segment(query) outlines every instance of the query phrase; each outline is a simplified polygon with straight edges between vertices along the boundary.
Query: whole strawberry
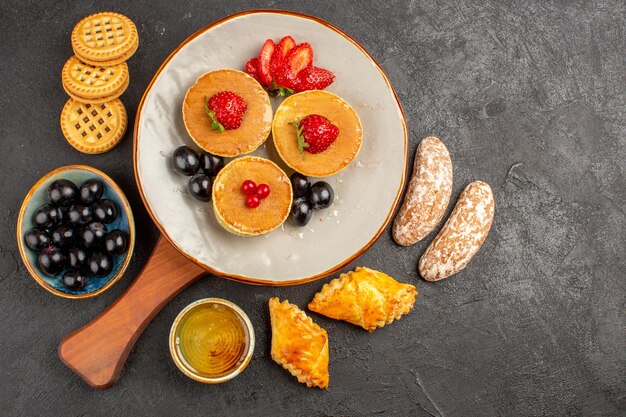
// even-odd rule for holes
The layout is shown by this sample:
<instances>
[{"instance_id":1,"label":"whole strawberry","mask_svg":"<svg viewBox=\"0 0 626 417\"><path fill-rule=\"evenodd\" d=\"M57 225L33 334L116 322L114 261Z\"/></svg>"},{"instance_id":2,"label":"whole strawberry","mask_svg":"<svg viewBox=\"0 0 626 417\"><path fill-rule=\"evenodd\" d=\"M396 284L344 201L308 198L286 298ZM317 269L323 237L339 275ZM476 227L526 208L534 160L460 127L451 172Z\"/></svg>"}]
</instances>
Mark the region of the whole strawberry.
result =
<instances>
[{"instance_id":1,"label":"whole strawberry","mask_svg":"<svg viewBox=\"0 0 626 417\"><path fill-rule=\"evenodd\" d=\"M300 71L293 83L293 89L298 92L309 90L323 90L331 84L333 83L335 76L331 71L321 68L313 66L309 66Z\"/></svg>"},{"instance_id":2,"label":"whole strawberry","mask_svg":"<svg viewBox=\"0 0 626 417\"><path fill-rule=\"evenodd\" d=\"M239 128L241 124L244 114L247 109L247 105L243 98L231 91L223 91L214 95L208 99L206 104L205 109L212 121L211 130L217 130L221 133L225 130L230 130Z\"/></svg>"},{"instance_id":3,"label":"whole strawberry","mask_svg":"<svg viewBox=\"0 0 626 417\"><path fill-rule=\"evenodd\" d=\"M307 116L298 122L291 122L292 125L296 127L297 133L298 147L304 158L304 151L314 154L320 153L329 148L336 139L339 133L339 128L331 123L326 117L316 114L312 114Z\"/></svg>"}]
</instances>

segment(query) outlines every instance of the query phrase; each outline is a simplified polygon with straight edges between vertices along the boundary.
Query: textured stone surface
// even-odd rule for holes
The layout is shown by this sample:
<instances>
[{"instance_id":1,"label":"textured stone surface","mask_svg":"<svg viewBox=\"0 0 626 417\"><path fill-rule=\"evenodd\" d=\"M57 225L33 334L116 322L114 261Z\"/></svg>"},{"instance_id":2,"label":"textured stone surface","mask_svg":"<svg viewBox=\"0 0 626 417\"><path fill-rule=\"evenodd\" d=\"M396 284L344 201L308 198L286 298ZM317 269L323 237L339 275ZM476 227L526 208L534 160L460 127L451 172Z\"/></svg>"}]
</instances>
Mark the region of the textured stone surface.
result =
<instances>
[{"instance_id":1,"label":"textured stone surface","mask_svg":"<svg viewBox=\"0 0 626 417\"><path fill-rule=\"evenodd\" d=\"M481 2L445 1L382 2L271 2L143 1L117 7L113 1L74 1L71 6L45 1L3 1L0 53L3 90L0 100L0 317L0 407L6 416L203 415L421 416L484 415L624 415L626 411L626 170L625 9L622 1L503 1ZM71 149L62 138L57 117L66 98L60 83L61 66L71 54L69 35L74 24L86 14L111 8L135 20L142 44L130 63L131 85L123 97L132 123L140 96L161 62L187 36L212 21L243 9L271 6L318 15L345 30L366 47L390 75L407 115L413 152L422 137L432 134L444 139L454 159L454 201L465 185L477 178L491 183L497 203L493 230L476 259L456 277L432 284L416 278L417 260L433 236L411 248L396 247L388 230L354 265L373 267L417 286L420 293L413 313L372 334L348 324L314 316L330 335L331 380L328 392L306 389L270 360L267 300L275 294L303 307L326 280L291 288L254 287L212 277L204 278L173 300L148 327L131 354L118 384L105 392L93 391L58 361L55 350L61 337L96 316L122 292L142 267L158 235L141 202L133 177L130 130L121 145L106 155L86 156ZM136 254L126 276L109 292L92 300L72 301L52 296L40 288L21 265L14 238L17 210L26 191L45 171L69 163L85 163L106 171L126 190L138 220ZM245 308L257 329L258 345L250 367L234 381L218 386L203 386L184 377L170 361L166 337L175 315L189 302L207 296L226 297Z\"/></svg>"}]
</instances>

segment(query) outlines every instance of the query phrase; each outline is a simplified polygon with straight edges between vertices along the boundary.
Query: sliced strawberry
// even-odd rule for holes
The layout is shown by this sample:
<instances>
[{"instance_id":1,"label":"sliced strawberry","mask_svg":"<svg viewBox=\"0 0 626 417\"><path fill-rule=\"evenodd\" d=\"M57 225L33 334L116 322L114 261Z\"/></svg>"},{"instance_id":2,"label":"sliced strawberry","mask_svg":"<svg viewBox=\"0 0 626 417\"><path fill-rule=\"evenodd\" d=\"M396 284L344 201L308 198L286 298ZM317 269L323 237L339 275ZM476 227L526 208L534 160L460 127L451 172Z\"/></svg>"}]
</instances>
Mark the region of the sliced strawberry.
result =
<instances>
[{"instance_id":1,"label":"sliced strawberry","mask_svg":"<svg viewBox=\"0 0 626 417\"><path fill-rule=\"evenodd\" d=\"M271 75L275 78L276 74L280 67L287 54L296 44L294 39L290 36L284 36L279 42L276 46L271 58L270 65L270 71Z\"/></svg>"},{"instance_id":2,"label":"sliced strawberry","mask_svg":"<svg viewBox=\"0 0 626 417\"><path fill-rule=\"evenodd\" d=\"M258 58L254 58L250 59L246 64L246 72L250 75L256 79L258 79Z\"/></svg>"},{"instance_id":3,"label":"sliced strawberry","mask_svg":"<svg viewBox=\"0 0 626 417\"><path fill-rule=\"evenodd\" d=\"M259 80L263 85L267 87L271 85L272 77L270 71L270 64L271 58L275 48L275 44L271 39L267 39L261 49L258 58L258 76Z\"/></svg>"},{"instance_id":4,"label":"sliced strawberry","mask_svg":"<svg viewBox=\"0 0 626 417\"><path fill-rule=\"evenodd\" d=\"M334 80L335 76L331 71L321 68L313 66L309 66L301 71L293 83L293 89L298 92L309 90L322 90L329 86Z\"/></svg>"},{"instance_id":5,"label":"sliced strawberry","mask_svg":"<svg viewBox=\"0 0 626 417\"><path fill-rule=\"evenodd\" d=\"M313 61L313 51L311 45L307 43L302 43L293 47L287 54L285 58L284 63L288 70L293 76L297 76L300 71L307 67L311 66Z\"/></svg>"},{"instance_id":6,"label":"sliced strawberry","mask_svg":"<svg viewBox=\"0 0 626 417\"><path fill-rule=\"evenodd\" d=\"M290 71L287 65L281 65L276 71L274 75L274 79L277 85L293 89L295 82L296 78L294 74Z\"/></svg>"}]
</instances>

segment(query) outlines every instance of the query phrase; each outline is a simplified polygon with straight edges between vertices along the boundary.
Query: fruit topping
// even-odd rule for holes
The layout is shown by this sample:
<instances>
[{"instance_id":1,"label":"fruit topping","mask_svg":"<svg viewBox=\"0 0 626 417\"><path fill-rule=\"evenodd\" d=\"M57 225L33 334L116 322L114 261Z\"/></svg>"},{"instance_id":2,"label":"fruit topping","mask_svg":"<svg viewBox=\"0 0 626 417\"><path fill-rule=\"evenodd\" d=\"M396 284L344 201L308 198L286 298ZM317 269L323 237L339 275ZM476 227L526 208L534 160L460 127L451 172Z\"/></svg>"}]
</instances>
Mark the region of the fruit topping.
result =
<instances>
[{"instance_id":1,"label":"fruit topping","mask_svg":"<svg viewBox=\"0 0 626 417\"><path fill-rule=\"evenodd\" d=\"M249 75L258 80L258 62L259 62L257 57L250 59L246 64L246 71Z\"/></svg>"},{"instance_id":2,"label":"fruit topping","mask_svg":"<svg viewBox=\"0 0 626 417\"><path fill-rule=\"evenodd\" d=\"M113 256L121 255L126 252L128 243L128 238L126 233L118 229L116 229L108 233L105 239L104 246L107 253Z\"/></svg>"},{"instance_id":3,"label":"fruit topping","mask_svg":"<svg viewBox=\"0 0 626 417\"><path fill-rule=\"evenodd\" d=\"M93 218L103 223L108 224L114 221L117 217L117 208L114 202L107 199L103 199L92 206L93 208Z\"/></svg>"},{"instance_id":4,"label":"fruit topping","mask_svg":"<svg viewBox=\"0 0 626 417\"><path fill-rule=\"evenodd\" d=\"M264 199L268 197L269 196L271 191L269 186L266 184L259 184L257 188L257 194L260 199Z\"/></svg>"},{"instance_id":5,"label":"fruit topping","mask_svg":"<svg viewBox=\"0 0 626 417\"><path fill-rule=\"evenodd\" d=\"M73 203L76 198L78 194L78 190L75 184L69 180L63 179L53 181L48 188L48 193L51 203L58 206L68 206Z\"/></svg>"},{"instance_id":6,"label":"fruit topping","mask_svg":"<svg viewBox=\"0 0 626 417\"><path fill-rule=\"evenodd\" d=\"M256 194L250 194L252 195L248 195L245 201L246 206L247 206L251 208L255 208L259 206L261 200L259 196Z\"/></svg>"},{"instance_id":7,"label":"fruit topping","mask_svg":"<svg viewBox=\"0 0 626 417\"><path fill-rule=\"evenodd\" d=\"M260 51L258 58L258 63L257 70L258 78L261 84L266 87L270 86L272 79L272 75L270 69L270 64L273 53L276 45L274 43L271 39L267 39L263 45Z\"/></svg>"},{"instance_id":8,"label":"fruit topping","mask_svg":"<svg viewBox=\"0 0 626 417\"><path fill-rule=\"evenodd\" d=\"M36 226L42 229L48 229L60 223L61 217L60 211L54 205L50 204L46 204L37 209L33 217L33 221Z\"/></svg>"},{"instance_id":9,"label":"fruit topping","mask_svg":"<svg viewBox=\"0 0 626 417\"><path fill-rule=\"evenodd\" d=\"M47 275L52 276L59 274L63 269L65 265L66 259L61 250L61 249L52 245L50 245L42 249L38 257L38 262L39 266L43 272Z\"/></svg>"},{"instance_id":10,"label":"fruit topping","mask_svg":"<svg viewBox=\"0 0 626 417\"><path fill-rule=\"evenodd\" d=\"M39 251L50 244L52 239L50 237L45 231L35 228L28 230L24 235L24 240L28 248L34 251Z\"/></svg>"},{"instance_id":11,"label":"fruit topping","mask_svg":"<svg viewBox=\"0 0 626 417\"><path fill-rule=\"evenodd\" d=\"M242 190L244 194L248 195L252 195L257 193L257 186L255 182L251 180L247 180L243 182L242 186Z\"/></svg>"},{"instance_id":12,"label":"fruit topping","mask_svg":"<svg viewBox=\"0 0 626 417\"><path fill-rule=\"evenodd\" d=\"M313 66L311 66L303 69L298 75L294 81L293 88L296 92L300 92L308 90L322 90L329 86L334 81L335 75L331 72L325 69Z\"/></svg>"},{"instance_id":13,"label":"fruit topping","mask_svg":"<svg viewBox=\"0 0 626 417\"><path fill-rule=\"evenodd\" d=\"M236 129L240 127L244 114L247 109L247 105L243 98L231 91L223 91L214 95L207 100L205 107L206 112L212 120L211 129L216 130L222 133L226 130Z\"/></svg>"},{"instance_id":14,"label":"fruit topping","mask_svg":"<svg viewBox=\"0 0 626 417\"><path fill-rule=\"evenodd\" d=\"M292 204L290 216L291 222L296 226L302 227L309 223L312 216L313 211L311 207L304 197L301 197L294 200Z\"/></svg>"},{"instance_id":15,"label":"fruit topping","mask_svg":"<svg viewBox=\"0 0 626 417\"><path fill-rule=\"evenodd\" d=\"M292 36L285 36L276 44L270 39L266 40L262 47L258 57L250 59L246 64L246 72L258 80L268 91L268 95L285 97L296 92L315 89L324 89L334 82L334 74L327 70L313 66L313 50L310 44L306 43L297 44Z\"/></svg>"},{"instance_id":16,"label":"fruit topping","mask_svg":"<svg viewBox=\"0 0 626 417\"><path fill-rule=\"evenodd\" d=\"M320 153L328 149L336 139L339 133L338 127L332 124L326 117L316 114L312 114L307 116L300 121L290 122L296 129L296 134L298 143L298 147L304 159L304 151L314 154Z\"/></svg>"},{"instance_id":17,"label":"fruit topping","mask_svg":"<svg viewBox=\"0 0 626 417\"><path fill-rule=\"evenodd\" d=\"M211 200L212 189L213 179L209 176L203 173L199 173L190 178L188 185L188 188L191 195L198 200L203 202L207 202Z\"/></svg>"},{"instance_id":18,"label":"fruit topping","mask_svg":"<svg viewBox=\"0 0 626 417\"><path fill-rule=\"evenodd\" d=\"M104 192L104 184L99 180L94 178L85 181L81 186L79 190L79 195L81 202L88 205L92 204L101 199Z\"/></svg>"},{"instance_id":19,"label":"fruit topping","mask_svg":"<svg viewBox=\"0 0 626 417\"><path fill-rule=\"evenodd\" d=\"M100 246L103 242L108 230L104 224L99 222L91 222L83 229L80 236L83 247L88 249L92 249Z\"/></svg>"},{"instance_id":20,"label":"fruit topping","mask_svg":"<svg viewBox=\"0 0 626 417\"><path fill-rule=\"evenodd\" d=\"M270 60L270 72L273 77L279 72L288 53L296 44L295 40L290 36L284 36L279 42L276 46Z\"/></svg>"},{"instance_id":21,"label":"fruit topping","mask_svg":"<svg viewBox=\"0 0 626 417\"><path fill-rule=\"evenodd\" d=\"M73 229L64 225L60 225L52 230L51 235L52 244L60 248L65 248L71 245L75 240L77 235Z\"/></svg>"},{"instance_id":22,"label":"fruit topping","mask_svg":"<svg viewBox=\"0 0 626 417\"><path fill-rule=\"evenodd\" d=\"M77 246L69 248L67 258L68 256L69 266L72 268L79 269L83 269L87 266L87 262L89 255L88 251L85 248Z\"/></svg>"},{"instance_id":23,"label":"fruit topping","mask_svg":"<svg viewBox=\"0 0 626 417\"><path fill-rule=\"evenodd\" d=\"M66 271L63 277L63 285L67 288L73 290L82 290L86 286L88 279L86 275L78 270L74 269Z\"/></svg>"},{"instance_id":24,"label":"fruit topping","mask_svg":"<svg viewBox=\"0 0 626 417\"><path fill-rule=\"evenodd\" d=\"M224 160L222 157L218 156L205 152L200 155L200 170L204 172L207 175L214 177L219 173L224 166Z\"/></svg>"},{"instance_id":25,"label":"fruit topping","mask_svg":"<svg viewBox=\"0 0 626 417\"><path fill-rule=\"evenodd\" d=\"M310 189L307 198L309 203L313 209L324 209L329 207L333 204L334 200L334 192L332 188L328 182L320 181L313 184Z\"/></svg>"},{"instance_id":26,"label":"fruit topping","mask_svg":"<svg viewBox=\"0 0 626 417\"><path fill-rule=\"evenodd\" d=\"M113 267L113 259L109 255L99 252L93 252L89 258L88 263L88 269L91 273L97 277L103 277L109 274Z\"/></svg>"},{"instance_id":27,"label":"fruit topping","mask_svg":"<svg viewBox=\"0 0 626 417\"><path fill-rule=\"evenodd\" d=\"M172 160L173 168L178 172L184 175L191 176L195 174L198 170L200 165L200 160L198 154L194 150L187 146L181 146L175 150L172 156Z\"/></svg>"},{"instance_id":28,"label":"fruit topping","mask_svg":"<svg viewBox=\"0 0 626 417\"><path fill-rule=\"evenodd\" d=\"M311 45L307 43L302 43L293 47L286 55L283 65L283 70L295 79L301 71L310 66L312 66L313 60L313 51Z\"/></svg>"},{"instance_id":29,"label":"fruit topping","mask_svg":"<svg viewBox=\"0 0 626 417\"><path fill-rule=\"evenodd\" d=\"M306 197L310 188L310 180L305 176L295 171L290 177L290 179L293 191L294 198Z\"/></svg>"}]
</instances>

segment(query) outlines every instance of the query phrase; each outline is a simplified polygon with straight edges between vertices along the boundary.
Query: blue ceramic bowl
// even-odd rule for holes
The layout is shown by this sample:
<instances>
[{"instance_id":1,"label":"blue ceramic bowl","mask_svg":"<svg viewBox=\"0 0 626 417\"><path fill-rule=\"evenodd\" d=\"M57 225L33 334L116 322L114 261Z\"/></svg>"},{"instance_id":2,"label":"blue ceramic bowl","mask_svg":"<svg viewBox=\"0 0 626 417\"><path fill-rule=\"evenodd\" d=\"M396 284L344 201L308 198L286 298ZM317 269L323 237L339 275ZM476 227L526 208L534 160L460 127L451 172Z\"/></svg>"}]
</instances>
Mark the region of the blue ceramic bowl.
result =
<instances>
[{"instance_id":1,"label":"blue ceramic bowl","mask_svg":"<svg viewBox=\"0 0 626 417\"><path fill-rule=\"evenodd\" d=\"M58 168L46 174L33 186L24 199L19 213L17 227L17 235L18 247L23 261L30 274L40 285L53 294L66 298L87 298L95 296L105 291L121 278L131 260L135 239L134 220L130 206L123 192L112 179L102 172L92 167L81 165L71 165ZM37 258L38 254L27 247L24 241L24 233L34 226L32 219L35 211L41 206L49 202L47 190L52 182L59 179L66 179L72 181L79 187L86 179L97 178L105 184L105 190L102 198L112 200L118 208L118 216L115 221L107 225L108 230L119 229L127 232L129 239L128 251L124 254L114 257L114 264L111 273L104 277L94 277L90 275L86 287L81 290L72 290L65 288L62 282L62 273L58 276L49 276L43 273L38 264Z\"/></svg>"}]
</instances>

